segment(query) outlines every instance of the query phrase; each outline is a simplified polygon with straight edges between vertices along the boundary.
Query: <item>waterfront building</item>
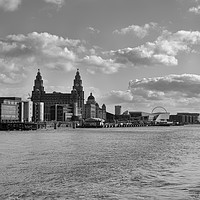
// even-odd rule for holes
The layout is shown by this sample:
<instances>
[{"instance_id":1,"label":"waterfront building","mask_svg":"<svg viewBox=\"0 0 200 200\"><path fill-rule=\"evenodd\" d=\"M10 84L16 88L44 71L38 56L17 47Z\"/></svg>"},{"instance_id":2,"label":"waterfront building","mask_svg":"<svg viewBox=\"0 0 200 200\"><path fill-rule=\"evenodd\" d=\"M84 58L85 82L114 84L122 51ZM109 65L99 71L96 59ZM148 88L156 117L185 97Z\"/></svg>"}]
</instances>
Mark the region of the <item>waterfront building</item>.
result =
<instances>
[{"instance_id":1,"label":"waterfront building","mask_svg":"<svg viewBox=\"0 0 200 200\"><path fill-rule=\"evenodd\" d=\"M84 123L84 127L95 127L93 128L103 127L105 120L101 118L89 118L85 120Z\"/></svg>"},{"instance_id":2,"label":"waterfront building","mask_svg":"<svg viewBox=\"0 0 200 200\"><path fill-rule=\"evenodd\" d=\"M115 108L115 115L121 115L121 106L120 105L116 105Z\"/></svg>"},{"instance_id":3,"label":"waterfront building","mask_svg":"<svg viewBox=\"0 0 200 200\"><path fill-rule=\"evenodd\" d=\"M100 108L98 103L96 102L95 98L92 94L91 92L90 95L88 98L84 107L84 119L93 118L98 118L106 120L106 107L104 103L101 108Z\"/></svg>"},{"instance_id":4,"label":"waterfront building","mask_svg":"<svg viewBox=\"0 0 200 200\"><path fill-rule=\"evenodd\" d=\"M136 123L134 122L141 123L149 123L160 124L167 123L169 119L169 114L171 113L165 112L150 113L134 111L128 111L128 110L123 113L124 114L119 115L115 115L115 122L118 123Z\"/></svg>"},{"instance_id":5,"label":"waterfront building","mask_svg":"<svg viewBox=\"0 0 200 200\"><path fill-rule=\"evenodd\" d=\"M44 122L44 102L34 102L33 105L33 121L36 122Z\"/></svg>"},{"instance_id":6,"label":"waterfront building","mask_svg":"<svg viewBox=\"0 0 200 200\"><path fill-rule=\"evenodd\" d=\"M77 113L73 113L74 116L74 114L81 118L82 116L84 104L84 94L81 77L78 68L77 70L74 81L73 86L71 93L62 93L60 92L46 93L43 84L43 80L39 68L34 83L31 100L35 103L42 102L44 103L44 120L46 121L50 121L51 119L51 107L56 105L60 105L65 106L69 108L73 109L68 112L70 113L76 111L77 111Z\"/></svg>"},{"instance_id":7,"label":"waterfront building","mask_svg":"<svg viewBox=\"0 0 200 200\"><path fill-rule=\"evenodd\" d=\"M18 122L20 120L20 116L19 103L21 100L21 98L17 97L0 97L0 122Z\"/></svg>"},{"instance_id":8,"label":"waterfront building","mask_svg":"<svg viewBox=\"0 0 200 200\"><path fill-rule=\"evenodd\" d=\"M129 112L130 116L130 119L133 121L139 121L148 122L150 113L142 112L134 111L136 112Z\"/></svg>"},{"instance_id":9,"label":"waterfront building","mask_svg":"<svg viewBox=\"0 0 200 200\"><path fill-rule=\"evenodd\" d=\"M126 123L130 122L130 117L131 117L128 111L124 112L123 114L119 115L115 115L115 122L118 123L124 123L122 122Z\"/></svg>"},{"instance_id":10,"label":"waterfront building","mask_svg":"<svg viewBox=\"0 0 200 200\"><path fill-rule=\"evenodd\" d=\"M84 118L86 119L91 118L95 118L96 116L96 109L97 111L96 106L97 106L94 96L93 97L92 93L90 93L90 96L89 96L85 105L85 114Z\"/></svg>"},{"instance_id":11,"label":"waterfront building","mask_svg":"<svg viewBox=\"0 0 200 200\"><path fill-rule=\"evenodd\" d=\"M33 118L33 102L31 101L22 101L19 103L20 111L20 121L23 122L32 122Z\"/></svg>"},{"instance_id":12,"label":"waterfront building","mask_svg":"<svg viewBox=\"0 0 200 200\"><path fill-rule=\"evenodd\" d=\"M168 122L169 120L170 113L168 112L158 112L156 113L150 113L149 117L149 121L154 123L157 124L164 124Z\"/></svg>"},{"instance_id":13,"label":"waterfront building","mask_svg":"<svg viewBox=\"0 0 200 200\"><path fill-rule=\"evenodd\" d=\"M186 124L195 124L200 122L200 114L198 113L178 113L175 115L170 115L170 121L175 122L173 123Z\"/></svg>"},{"instance_id":14,"label":"waterfront building","mask_svg":"<svg viewBox=\"0 0 200 200\"><path fill-rule=\"evenodd\" d=\"M106 112L106 122L110 123L114 123L115 121L115 115L109 112Z\"/></svg>"},{"instance_id":15,"label":"waterfront building","mask_svg":"<svg viewBox=\"0 0 200 200\"><path fill-rule=\"evenodd\" d=\"M51 120L54 121L54 120L57 121L67 121L71 120L71 119L73 115L72 109L70 108L66 105L61 105L58 104L51 106L50 110L51 116Z\"/></svg>"}]
</instances>

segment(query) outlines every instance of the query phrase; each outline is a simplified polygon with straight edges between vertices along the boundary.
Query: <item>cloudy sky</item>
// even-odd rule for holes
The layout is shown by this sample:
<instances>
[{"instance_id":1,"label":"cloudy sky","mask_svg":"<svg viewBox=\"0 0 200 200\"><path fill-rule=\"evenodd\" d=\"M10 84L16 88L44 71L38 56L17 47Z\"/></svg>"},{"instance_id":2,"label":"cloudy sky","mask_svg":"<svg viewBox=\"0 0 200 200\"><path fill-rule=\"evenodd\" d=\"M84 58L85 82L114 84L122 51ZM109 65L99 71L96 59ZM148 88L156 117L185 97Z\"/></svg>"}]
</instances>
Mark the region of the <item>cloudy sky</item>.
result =
<instances>
[{"instance_id":1,"label":"cloudy sky","mask_svg":"<svg viewBox=\"0 0 200 200\"><path fill-rule=\"evenodd\" d=\"M122 105L122 111L126 110L151 112L155 106L164 106L170 113L183 112L200 112L200 0L0 0L0 96L19 96L25 99L32 90L33 84L38 67L41 71L46 92L58 91L63 92L71 92L75 70L79 67L82 78L86 99L91 91L100 105L105 103L109 112L114 112L114 105Z\"/></svg>"}]
</instances>

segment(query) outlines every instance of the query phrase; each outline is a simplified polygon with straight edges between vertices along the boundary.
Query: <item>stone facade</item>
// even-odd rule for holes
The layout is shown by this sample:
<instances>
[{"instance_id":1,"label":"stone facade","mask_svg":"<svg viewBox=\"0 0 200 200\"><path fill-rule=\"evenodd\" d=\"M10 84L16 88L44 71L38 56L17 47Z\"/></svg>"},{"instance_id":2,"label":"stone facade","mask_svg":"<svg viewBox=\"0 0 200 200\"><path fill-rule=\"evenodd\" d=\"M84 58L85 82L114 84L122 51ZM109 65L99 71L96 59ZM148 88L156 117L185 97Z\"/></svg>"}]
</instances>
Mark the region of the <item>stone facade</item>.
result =
<instances>
[{"instance_id":1,"label":"stone facade","mask_svg":"<svg viewBox=\"0 0 200 200\"><path fill-rule=\"evenodd\" d=\"M106 107L104 103L101 108L100 108L98 103L95 100L95 99L91 92L89 96L85 105L84 119L94 118L98 118L106 120Z\"/></svg>"},{"instance_id":2,"label":"stone facade","mask_svg":"<svg viewBox=\"0 0 200 200\"><path fill-rule=\"evenodd\" d=\"M73 89L72 89L71 93L59 93L61 92L46 93L43 84L43 80L39 68L34 83L31 100L35 103L40 102L44 102L44 120L46 121L50 121L54 119L51 119L51 107L57 105L63 106L67 106L71 109L72 115L74 114L74 106L77 106L78 114L81 119L83 111L84 103L84 94L81 77L78 68L77 70L74 81Z\"/></svg>"}]
</instances>

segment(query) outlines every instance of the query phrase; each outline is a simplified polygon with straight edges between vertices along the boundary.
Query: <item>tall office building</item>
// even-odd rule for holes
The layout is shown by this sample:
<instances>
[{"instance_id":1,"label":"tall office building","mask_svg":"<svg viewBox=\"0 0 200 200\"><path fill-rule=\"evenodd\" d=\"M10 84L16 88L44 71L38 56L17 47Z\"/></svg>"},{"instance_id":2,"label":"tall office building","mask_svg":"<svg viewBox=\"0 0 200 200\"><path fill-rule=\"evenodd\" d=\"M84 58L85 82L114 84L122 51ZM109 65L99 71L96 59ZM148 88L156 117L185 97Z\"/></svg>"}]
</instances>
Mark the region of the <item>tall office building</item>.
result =
<instances>
[{"instance_id":1,"label":"tall office building","mask_svg":"<svg viewBox=\"0 0 200 200\"><path fill-rule=\"evenodd\" d=\"M72 112L73 114L71 115L77 114L80 118L82 115L84 104L84 94L81 77L78 68L77 70L74 81L73 88L71 92L72 93L59 93L61 92L46 93L43 84L43 80L39 68L34 83L31 100L34 102L32 103L44 102L44 120L47 121L54 120L52 119L51 118L51 107L57 105L70 108L70 106L72 110L68 112ZM74 106L77 106L77 112L79 113L73 113L76 109L74 109Z\"/></svg>"}]
</instances>

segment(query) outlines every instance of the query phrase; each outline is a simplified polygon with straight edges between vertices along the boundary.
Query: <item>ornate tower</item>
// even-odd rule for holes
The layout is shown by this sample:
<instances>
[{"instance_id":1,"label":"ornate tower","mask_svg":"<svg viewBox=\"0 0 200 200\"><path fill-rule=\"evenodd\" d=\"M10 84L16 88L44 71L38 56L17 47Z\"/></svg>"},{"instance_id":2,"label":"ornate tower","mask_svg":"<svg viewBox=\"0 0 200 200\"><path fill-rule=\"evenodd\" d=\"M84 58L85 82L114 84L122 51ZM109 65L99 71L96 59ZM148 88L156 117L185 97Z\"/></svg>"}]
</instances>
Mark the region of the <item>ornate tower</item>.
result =
<instances>
[{"instance_id":1,"label":"ornate tower","mask_svg":"<svg viewBox=\"0 0 200 200\"><path fill-rule=\"evenodd\" d=\"M33 88L31 100L34 102L36 101L40 101L41 97L41 95L45 94L43 83L42 77L40 73L40 72L39 68L36 76L36 79L35 79Z\"/></svg>"},{"instance_id":2,"label":"ornate tower","mask_svg":"<svg viewBox=\"0 0 200 200\"><path fill-rule=\"evenodd\" d=\"M71 93L73 94L74 92L74 90L76 90L78 95L77 104L78 104L78 108L80 108L81 115L83 113L84 101L84 93L82 83L81 77L79 71L79 69L77 69L77 70L74 81L73 89ZM77 100L76 99L72 99L73 102Z\"/></svg>"}]
</instances>

